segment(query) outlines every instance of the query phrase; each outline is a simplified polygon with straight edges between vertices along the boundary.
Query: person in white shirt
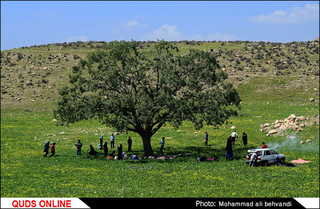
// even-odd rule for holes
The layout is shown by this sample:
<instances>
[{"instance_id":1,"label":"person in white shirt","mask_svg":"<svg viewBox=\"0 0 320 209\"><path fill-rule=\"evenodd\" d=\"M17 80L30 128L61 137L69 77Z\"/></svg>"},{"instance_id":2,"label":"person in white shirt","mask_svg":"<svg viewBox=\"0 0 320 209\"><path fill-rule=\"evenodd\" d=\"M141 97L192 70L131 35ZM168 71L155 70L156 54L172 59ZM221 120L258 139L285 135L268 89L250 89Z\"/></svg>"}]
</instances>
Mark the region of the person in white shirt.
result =
<instances>
[{"instance_id":1,"label":"person in white shirt","mask_svg":"<svg viewBox=\"0 0 320 209\"><path fill-rule=\"evenodd\" d=\"M231 133L232 143L234 146L235 144L235 138L238 138L238 135L235 130Z\"/></svg>"}]
</instances>

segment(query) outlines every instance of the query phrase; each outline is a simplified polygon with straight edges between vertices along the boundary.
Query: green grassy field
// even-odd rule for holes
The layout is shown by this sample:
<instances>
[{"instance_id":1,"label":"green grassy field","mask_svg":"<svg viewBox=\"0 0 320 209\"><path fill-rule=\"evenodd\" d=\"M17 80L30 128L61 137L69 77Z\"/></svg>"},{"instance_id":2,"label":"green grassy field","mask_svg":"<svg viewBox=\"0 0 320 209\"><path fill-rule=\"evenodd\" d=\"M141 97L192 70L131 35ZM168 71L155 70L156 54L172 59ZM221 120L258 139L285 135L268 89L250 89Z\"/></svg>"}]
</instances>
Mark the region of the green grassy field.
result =
<instances>
[{"instance_id":1,"label":"green grassy field","mask_svg":"<svg viewBox=\"0 0 320 209\"><path fill-rule=\"evenodd\" d=\"M282 147L276 150L285 154L287 162L301 158L314 162L295 167L275 166L249 168L245 162L246 149L260 146L263 140L266 144L281 143L292 132L281 135L266 137L266 133L260 131L260 124L271 123L277 120L286 118L291 114L307 116L311 121L319 112L319 90L314 90L318 85L318 77L312 79L307 76L290 76L275 77L258 76L236 87L243 101L238 116L229 119L228 124L224 124L218 127L205 127L199 131L194 129L191 123L186 122L177 130L169 125L159 130L152 138L152 145L155 153L159 153L159 143L162 136L166 137L165 154L182 154L174 160L159 160L155 159L139 160L108 160L103 157L103 151L98 150L98 156L88 156L89 145L98 146L100 133L109 141L109 134L115 131L98 123L96 120L82 121L66 127L57 126L52 122L53 116L51 108L56 103L35 103L31 112L28 108L17 108L8 106L1 110L1 197L319 197L319 116L314 120L318 122L305 127L303 131L296 134L302 140L311 139L311 143L300 144L296 142L293 147ZM248 145L244 148L239 137L234 148L234 161L225 161L225 150L226 140L230 133L233 125L237 127L237 132L241 137L243 132L248 133ZM138 135L131 133L120 133L116 138L116 146L123 144L125 153L127 148L126 140L129 135L133 138L133 152L127 154L143 154L142 142ZM56 156L43 158L43 145L48 138L51 143L56 142ZM215 155L220 159L216 162L197 162L196 158L205 154L209 157ZM79 138L84 145L81 156L75 156L76 150L74 144ZM205 147L204 142L205 131L209 132L209 146ZM314 97L316 102L310 102L309 97ZM184 156L185 153L191 153L191 156Z\"/></svg>"}]
</instances>

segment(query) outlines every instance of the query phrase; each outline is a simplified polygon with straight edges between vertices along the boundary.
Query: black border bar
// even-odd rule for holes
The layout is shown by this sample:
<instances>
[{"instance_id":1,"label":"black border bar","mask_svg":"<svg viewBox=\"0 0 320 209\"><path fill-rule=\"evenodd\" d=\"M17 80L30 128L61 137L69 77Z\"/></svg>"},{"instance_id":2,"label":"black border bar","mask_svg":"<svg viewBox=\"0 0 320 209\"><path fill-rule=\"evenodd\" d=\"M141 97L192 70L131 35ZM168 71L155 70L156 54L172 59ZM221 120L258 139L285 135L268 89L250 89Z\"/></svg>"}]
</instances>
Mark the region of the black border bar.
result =
<instances>
[{"instance_id":1,"label":"black border bar","mask_svg":"<svg viewBox=\"0 0 320 209\"><path fill-rule=\"evenodd\" d=\"M301 209L305 208L298 202L293 198L80 198L83 202L87 204L90 208L94 209L99 208L115 208L115 209L119 208L154 209L180 208L182 209L221 208L285 208L290 208Z\"/></svg>"}]
</instances>

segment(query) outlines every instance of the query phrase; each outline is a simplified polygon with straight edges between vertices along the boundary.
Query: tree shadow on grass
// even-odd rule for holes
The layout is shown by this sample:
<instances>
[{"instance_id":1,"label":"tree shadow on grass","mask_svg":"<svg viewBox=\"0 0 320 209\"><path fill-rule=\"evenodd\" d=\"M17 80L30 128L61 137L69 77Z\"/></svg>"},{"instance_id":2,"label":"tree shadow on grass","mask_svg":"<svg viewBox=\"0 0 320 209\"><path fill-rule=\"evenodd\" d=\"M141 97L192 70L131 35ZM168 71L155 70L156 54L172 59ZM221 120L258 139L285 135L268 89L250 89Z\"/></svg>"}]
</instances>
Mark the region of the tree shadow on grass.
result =
<instances>
[{"instance_id":1,"label":"tree shadow on grass","mask_svg":"<svg viewBox=\"0 0 320 209\"><path fill-rule=\"evenodd\" d=\"M144 163L155 162L164 163L183 162L193 160L195 160L200 157L205 155L207 158L215 156L218 160L225 160L226 158L226 149L222 147L223 148L216 148L212 146L191 146L187 147L170 147L164 148L164 154L167 155L180 155L173 159L150 159L130 160L126 160L126 162L131 163ZM233 148L233 153L234 157L233 158L234 160L238 160L245 159L246 155L248 149L254 148L255 147L239 145L235 145ZM154 150L156 156L158 156L160 152L157 152L157 150Z\"/></svg>"},{"instance_id":2,"label":"tree shadow on grass","mask_svg":"<svg viewBox=\"0 0 320 209\"><path fill-rule=\"evenodd\" d=\"M122 160L128 163L143 163L141 164L152 162L164 163L179 162L183 162L187 161L194 160L202 156L206 156L207 158L211 157L216 156L217 159L222 160L226 159L226 147L215 147L210 145L208 146L199 146L177 147L165 147L163 151L164 151L164 155L173 155L178 156L174 159L144 159L143 156L143 150L135 150L128 152L124 152L131 158ZM246 155L248 149L256 148L252 146L234 145L233 148L233 159L236 160L245 159ZM93 160L108 160L104 155L103 150L97 150L97 155L89 155L88 152L84 152L81 156L83 158ZM158 148L154 148L154 152L155 156L160 156L160 148L156 147ZM137 155L135 156L141 155L142 159L132 160L132 155ZM114 155L118 155L116 150L109 150L107 157L112 151L116 151Z\"/></svg>"},{"instance_id":3,"label":"tree shadow on grass","mask_svg":"<svg viewBox=\"0 0 320 209\"><path fill-rule=\"evenodd\" d=\"M183 147L179 148L179 147L175 148L171 147L167 149L164 150L164 154L167 155L174 155L181 154L181 156L188 154L189 157L197 158L203 156L211 157L215 156L219 159L225 159L226 157L226 148L222 147L217 148L212 146L192 146L188 147ZM254 148L255 147L239 145L235 145L234 147L233 145L233 159L238 160L245 158L248 149Z\"/></svg>"}]
</instances>

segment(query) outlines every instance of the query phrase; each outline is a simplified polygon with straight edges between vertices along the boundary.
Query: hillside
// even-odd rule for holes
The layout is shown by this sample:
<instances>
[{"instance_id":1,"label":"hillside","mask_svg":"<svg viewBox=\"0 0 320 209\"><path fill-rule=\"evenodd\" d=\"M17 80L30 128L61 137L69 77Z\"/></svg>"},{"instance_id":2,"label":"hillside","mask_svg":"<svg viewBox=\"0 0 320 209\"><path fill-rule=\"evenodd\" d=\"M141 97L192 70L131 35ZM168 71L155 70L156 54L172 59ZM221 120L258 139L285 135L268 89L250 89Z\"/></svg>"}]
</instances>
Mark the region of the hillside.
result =
<instances>
[{"instance_id":1,"label":"hillside","mask_svg":"<svg viewBox=\"0 0 320 209\"><path fill-rule=\"evenodd\" d=\"M278 79L278 83L275 81L276 88L298 89L311 90L319 83L319 39L311 42L272 43L268 42L251 42L247 41L215 42L187 41L174 42L180 50L179 53L186 53L190 48L204 50L214 53L222 69L228 72L230 82L237 86L247 83L254 78L263 77L269 79ZM1 51L1 108L44 109L51 109L58 97L57 91L63 85L68 84L68 75L71 71L71 67L77 64L80 58L85 58L89 52L103 48L108 42L91 42L84 42L62 43L24 47L16 49ZM138 42L139 48L147 53L155 42ZM261 86L262 91L267 91L271 89L267 86Z\"/></svg>"},{"instance_id":2,"label":"hillside","mask_svg":"<svg viewBox=\"0 0 320 209\"><path fill-rule=\"evenodd\" d=\"M168 159L112 160L105 157L103 151L98 149L99 138L102 134L109 145L109 154L122 144L129 157L142 155L144 150L141 137L135 132L120 132L116 135L115 148L110 147L109 137L116 129L99 123L96 119L85 120L66 126L57 126L52 111L59 97L58 90L63 85L68 85L69 74L73 65L77 64L80 58L85 58L88 53L103 47L105 42L83 42L55 44L19 48L1 52L1 193L2 197L130 197L156 198L163 197L178 197L182 198L199 197L227 197L231 198L254 197L319 197L319 42L266 43L262 42L196 42L184 41L175 43L180 49L179 53L186 53L189 48L196 48L214 53L222 69L228 72L230 82L234 83L242 100L238 116L231 117L223 124L215 127L206 125L200 130L196 130L190 121L186 121L176 130L170 123L156 132L151 141L153 150L158 156L160 138L165 137L164 155L177 155L177 159ZM294 167L272 165L268 166L248 167L245 158L248 149L260 147L263 141L267 146L286 156L286 163L300 158L312 162ZM239 136L233 148L234 160L226 160L226 140L230 135L232 126L235 126ZM56 156L43 158L43 146L47 140L56 144ZM139 42L139 48L148 54L154 42ZM204 155L210 157L216 156L218 161L198 162L196 159ZM81 156L76 156L75 142L80 139L83 144ZM127 143L128 135L133 139L132 151L127 152ZM248 144L244 147L241 138L244 131L248 136ZM98 153L94 156L88 155L91 144ZM209 134L208 146L204 145L205 131ZM269 131L277 129L278 133L269 135Z\"/></svg>"}]
</instances>

